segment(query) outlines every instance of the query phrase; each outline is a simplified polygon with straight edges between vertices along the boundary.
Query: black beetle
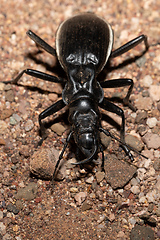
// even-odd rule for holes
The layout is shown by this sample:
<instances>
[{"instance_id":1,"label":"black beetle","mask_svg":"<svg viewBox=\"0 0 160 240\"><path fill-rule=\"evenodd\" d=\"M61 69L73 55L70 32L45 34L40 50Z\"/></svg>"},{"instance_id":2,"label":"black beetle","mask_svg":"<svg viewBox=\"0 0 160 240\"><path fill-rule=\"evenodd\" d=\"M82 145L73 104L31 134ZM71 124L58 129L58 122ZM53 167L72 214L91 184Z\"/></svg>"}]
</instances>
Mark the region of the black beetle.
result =
<instances>
[{"instance_id":1,"label":"black beetle","mask_svg":"<svg viewBox=\"0 0 160 240\"><path fill-rule=\"evenodd\" d=\"M39 116L39 121L42 138L42 141L45 137L45 129L42 120L58 111L67 105L69 110L69 121L71 125L71 129L66 141L66 142L57 162L53 176L54 179L56 171L65 150L72 135L78 147L77 149L83 153L86 159L77 162L76 164L81 164L90 161L99 150L102 152L102 169L104 165L104 155L101 144L100 136L100 132L103 132L107 135L119 141L132 161L133 157L129 150L130 149L134 150L125 143L125 119L123 110L108 100L104 96L103 88L111 88L129 86L128 92L126 96L123 100L124 104L129 105L134 111L134 107L129 103L129 98L133 88L133 80L124 78L120 79L116 79L100 82L97 81L97 76L102 70L109 59L116 57L128 51L143 41L144 41L146 47L145 52L148 48L147 37L142 35L130 41L116 50L112 51L113 41L113 32L110 25L102 19L91 13L85 13L70 18L62 23L57 30L56 39L56 50L49 45L43 40L30 30L27 33L32 40L46 51L58 58L59 62L67 75L67 80L50 75L36 70L28 69L24 70L14 79L4 83L17 83L18 81L24 73L44 80L59 83L66 83L62 93L62 99L58 101L42 112ZM120 130L120 139L118 139L109 132L101 127L101 117L99 107L116 114L122 118L122 122Z\"/></svg>"}]
</instances>

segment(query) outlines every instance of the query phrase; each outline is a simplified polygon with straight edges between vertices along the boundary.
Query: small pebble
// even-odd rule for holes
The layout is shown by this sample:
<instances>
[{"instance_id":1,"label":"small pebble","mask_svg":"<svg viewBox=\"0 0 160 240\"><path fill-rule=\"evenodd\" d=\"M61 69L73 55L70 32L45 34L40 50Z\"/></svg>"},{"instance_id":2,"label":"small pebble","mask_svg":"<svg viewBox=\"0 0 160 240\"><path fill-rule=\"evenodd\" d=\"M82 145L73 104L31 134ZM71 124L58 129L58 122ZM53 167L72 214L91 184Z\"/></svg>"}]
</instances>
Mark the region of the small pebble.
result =
<instances>
[{"instance_id":1,"label":"small pebble","mask_svg":"<svg viewBox=\"0 0 160 240\"><path fill-rule=\"evenodd\" d=\"M1 235L4 235L6 232L6 226L2 223L4 222L0 222L0 231Z\"/></svg>"},{"instance_id":2,"label":"small pebble","mask_svg":"<svg viewBox=\"0 0 160 240\"><path fill-rule=\"evenodd\" d=\"M12 212L15 214L18 214L19 212L19 211L16 206L10 203L10 204L7 205L7 211Z\"/></svg>"},{"instance_id":3,"label":"small pebble","mask_svg":"<svg viewBox=\"0 0 160 240\"><path fill-rule=\"evenodd\" d=\"M85 192L80 192L78 193L74 196L75 200L79 206L80 205L83 203L87 196L87 193Z\"/></svg>"},{"instance_id":4,"label":"small pebble","mask_svg":"<svg viewBox=\"0 0 160 240\"><path fill-rule=\"evenodd\" d=\"M142 83L143 81L143 86L146 87L150 87L151 86L153 81L150 75L147 75L143 78Z\"/></svg>"},{"instance_id":5,"label":"small pebble","mask_svg":"<svg viewBox=\"0 0 160 240\"><path fill-rule=\"evenodd\" d=\"M135 107L140 110L151 110L152 108L152 104L153 102L151 98L149 97L143 97L140 95L138 95L135 101Z\"/></svg>"},{"instance_id":6,"label":"small pebble","mask_svg":"<svg viewBox=\"0 0 160 240\"><path fill-rule=\"evenodd\" d=\"M33 121L29 119L29 121L28 119L26 123L25 124L25 131L27 132L31 130L34 126Z\"/></svg>"},{"instance_id":7,"label":"small pebble","mask_svg":"<svg viewBox=\"0 0 160 240\"><path fill-rule=\"evenodd\" d=\"M157 123L157 119L154 117L150 118L148 118L146 122L147 125L151 128L155 127Z\"/></svg>"},{"instance_id":8,"label":"small pebble","mask_svg":"<svg viewBox=\"0 0 160 240\"><path fill-rule=\"evenodd\" d=\"M132 186L131 189L130 189L133 194L139 194L140 192L139 186Z\"/></svg>"},{"instance_id":9,"label":"small pebble","mask_svg":"<svg viewBox=\"0 0 160 240\"><path fill-rule=\"evenodd\" d=\"M150 97L155 101L159 101L160 99L160 86L158 85L151 85L149 89Z\"/></svg>"},{"instance_id":10,"label":"small pebble","mask_svg":"<svg viewBox=\"0 0 160 240\"><path fill-rule=\"evenodd\" d=\"M73 193L77 193L78 192L78 188L75 187L71 187L73 188L70 188L70 192Z\"/></svg>"},{"instance_id":11,"label":"small pebble","mask_svg":"<svg viewBox=\"0 0 160 240\"><path fill-rule=\"evenodd\" d=\"M100 216L99 219L100 220L97 220L98 225L99 224L103 222L105 218L105 215L104 214Z\"/></svg>"},{"instance_id":12,"label":"small pebble","mask_svg":"<svg viewBox=\"0 0 160 240\"><path fill-rule=\"evenodd\" d=\"M132 218L129 218L128 222L133 225L135 225L136 221L136 218L134 217L130 217Z\"/></svg>"},{"instance_id":13,"label":"small pebble","mask_svg":"<svg viewBox=\"0 0 160 240\"><path fill-rule=\"evenodd\" d=\"M147 148L149 149L153 148L154 149L158 149L160 146L160 136L158 134L154 134L149 132L147 133L142 137L143 141L147 144Z\"/></svg>"},{"instance_id":14,"label":"small pebble","mask_svg":"<svg viewBox=\"0 0 160 240\"><path fill-rule=\"evenodd\" d=\"M16 125L17 123L17 122L11 115L10 120L10 124L12 125Z\"/></svg>"},{"instance_id":15,"label":"small pebble","mask_svg":"<svg viewBox=\"0 0 160 240\"><path fill-rule=\"evenodd\" d=\"M119 231L117 235L117 239L120 239L118 238L123 239L127 239L125 237L125 233L123 231Z\"/></svg>"},{"instance_id":16,"label":"small pebble","mask_svg":"<svg viewBox=\"0 0 160 240\"><path fill-rule=\"evenodd\" d=\"M138 178L141 180L143 180L144 176L145 176L146 170L145 168L140 168L137 170Z\"/></svg>"},{"instance_id":17,"label":"small pebble","mask_svg":"<svg viewBox=\"0 0 160 240\"><path fill-rule=\"evenodd\" d=\"M18 199L32 200L36 197L38 189L37 183L31 182L25 187L20 189L19 189L15 195L15 198Z\"/></svg>"},{"instance_id":18,"label":"small pebble","mask_svg":"<svg viewBox=\"0 0 160 240\"><path fill-rule=\"evenodd\" d=\"M130 182L131 185L134 186L138 185L138 181L134 178L132 178Z\"/></svg>"},{"instance_id":19,"label":"small pebble","mask_svg":"<svg viewBox=\"0 0 160 240\"><path fill-rule=\"evenodd\" d=\"M112 213L108 216L109 221L112 222L115 220L115 215L116 214Z\"/></svg>"},{"instance_id":20,"label":"small pebble","mask_svg":"<svg viewBox=\"0 0 160 240\"><path fill-rule=\"evenodd\" d=\"M84 202L82 206L81 210L84 211L88 210L92 208L92 204L87 202Z\"/></svg>"},{"instance_id":21,"label":"small pebble","mask_svg":"<svg viewBox=\"0 0 160 240\"><path fill-rule=\"evenodd\" d=\"M16 232L19 230L19 226L18 225L14 225L13 227L13 231Z\"/></svg>"},{"instance_id":22,"label":"small pebble","mask_svg":"<svg viewBox=\"0 0 160 240\"><path fill-rule=\"evenodd\" d=\"M56 134L57 132L57 135L61 136L64 132L66 129L63 125L59 123L56 123L51 126L51 130L55 132Z\"/></svg>"},{"instance_id":23,"label":"small pebble","mask_svg":"<svg viewBox=\"0 0 160 240\"><path fill-rule=\"evenodd\" d=\"M151 191L146 194L146 197L149 203L152 203L150 202L154 203L157 197L157 193L155 189Z\"/></svg>"},{"instance_id":24,"label":"small pebble","mask_svg":"<svg viewBox=\"0 0 160 240\"><path fill-rule=\"evenodd\" d=\"M139 198L139 202L142 203L147 203L147 200L145 196L143 196Z\"/></svg>"},{"instance_id":25,"label":"small pebble","mask_svg":"<svg viewBox=\"0 0 160 240\"><path fill-rule=\"evenodd\" d=\"M92 183L94 180L94 176L92 174L92 176L86 179L86 183L91 184L92 184Z\"/></svg>"},{"instance_id":26,"label":"small pebble","mask_svg":"<svg viewBox=\"0 0 160 240\"><path fill-rule=\"evenodd\" d=\"M105 173L103 172L98 172L95 174L97 182L99 183L104 179L105 175Z\"/></svg>"},{"instance_id":27,"label":"small pebble","mask_svg":"<svg viewBox=\"0 0 160 240\"><path fill-rule=\"evenodd\" d=\"M141 151L142 150L144 145L142 141L137 137L132 135L127 135L125 139L126 143L130 146L137 150L137 151Z\"/></svg>"}]
</instances>

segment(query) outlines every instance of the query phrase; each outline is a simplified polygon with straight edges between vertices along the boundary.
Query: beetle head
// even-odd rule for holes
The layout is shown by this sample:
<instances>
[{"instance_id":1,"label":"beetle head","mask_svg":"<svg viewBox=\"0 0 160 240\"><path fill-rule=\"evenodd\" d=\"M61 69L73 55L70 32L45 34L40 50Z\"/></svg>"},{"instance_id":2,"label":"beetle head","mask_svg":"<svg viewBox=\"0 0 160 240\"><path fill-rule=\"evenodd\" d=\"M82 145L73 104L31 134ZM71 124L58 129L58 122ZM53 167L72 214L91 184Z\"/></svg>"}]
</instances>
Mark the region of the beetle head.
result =
<instances>
[{"instance_id":1,"label":"beetle head","mask_svg":"<svg viewBox=\"0 0 160 240\"><path fill-rule=\"evenodd\" d=\"M84 13L70 18L62 23L59 27L57 31L56 38L56 50L58 59L60 63L67 73L70 62L75 65L81 63L83 58L83 64L91 63L91 64L95 65L96 75L100 72L106 63L110 55L112 49L113 39L113 33L111 28L109 24L100 18L95 15L91 13Z\"/></svg>"}]
</instances>

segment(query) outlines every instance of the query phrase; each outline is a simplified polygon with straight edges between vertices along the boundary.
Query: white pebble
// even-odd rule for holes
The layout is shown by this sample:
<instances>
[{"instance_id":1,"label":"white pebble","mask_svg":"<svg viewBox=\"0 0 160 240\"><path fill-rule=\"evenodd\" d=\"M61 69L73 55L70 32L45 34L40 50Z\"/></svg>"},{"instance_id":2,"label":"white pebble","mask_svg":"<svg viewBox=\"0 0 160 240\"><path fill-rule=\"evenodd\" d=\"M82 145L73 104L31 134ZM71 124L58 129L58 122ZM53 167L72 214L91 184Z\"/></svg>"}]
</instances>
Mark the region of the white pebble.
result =
<instances>
[{"instance_id":1,"label":"white pebble","mask_svg":"<svg viewBox=\"0 0 160 240\"><path fill-rule=\"evenodd\" d=\"M147 197L148 202L153 202L154 203L157 197L156 194L156 190L154 189L155 190L148 192L146 195L146 199Z\"/></svg>"},{"instance_id":2,"label":"white pebble","mask_svg":"<svg viewBox=\"0 0 160 240\"><path fill-rule=\"evenodd\" d=\"M128 220L130 224L135 225L136 223L136 218L132 217Z\"/></svg>"},{"instance_id":3,"label":"white pebble","mask_svg":"<svg viewBox=\"0 0 160 240\"><path fill-rule=\"evenodd\" d=\"M139 202L142 203L146 203L147 201L145 196L143 196L139 198Z\"/></svg>"},{"instance_id":4,"label":"white pebble","mask_svg":"<svg viewBox=\"0 0 160 240\"><path fill-rule=\"evenodd\" d=\"M151 85L149 89L150 97L153 99L151 100L158 101L160 100L160 86L156 85Z\"/></svg>"},{"instance_id":5,"label":"white pebble","mask_svg":"<svg viewBox=\"0 0 160 240\"><path fill-rule=\"evenodd\" d=\"M144 164L144 168L148 169L151 163L151 159L145 159Z\"/></svg>"},{"instance_id":6,"label":"white pebble","mask_svg":"<svg viewBox=\"0 0 160 240\"><path fill-rule=\"evenodd\" d=\"M150 75L146 75L143 79L143 86L146 87L150 87L151 86L153 81Z\"/></svg>"},{"instance_id":7,"label":"white pebble","mask_svg":"<svg viewBox=\"0 0 160 240\"><path fill-rule=\"evenodd\" d=\"M155 174L155 169L151 166L147 171L146 176L149 177L156 175Z\"/></svg>"},{"instance_id":8,"label":"white pebble","mask_svg":"<svg viewBox=\"0 0 160 240\"><path fill-rule=\"evenodd\" d=\"M133 180L132 178L130 182L132 186L134 186L138 185L138 182L136 178L133 178Z\"/></svg>"},{"instance_id":9,"label":"white pebble","mask_svg":"<svg viewBox=\"0 0 160 240\"><path fill-rule=\"evenodd\" d=\"M144 168L140 168L137 170L138 176L138 178L141 180L143 180L144 176L146 172L146 169Z\"/></svg>"},{"instance_id":10,"label":"white pebble","mask_svg":"<svg viewBox=\"0 0 160 240\"><path fill-rule=\"evenodd\" d=\"M6 232L6 226L2 223L4 222L0 222L0 232L3 236Z\"/></svg>"},{"instance_id":11,"label":"white pebble","mask_svg":"<svg viewBox=\"0 0 160 240\"><path fill-rule=\"evenodd\" d=\"M27 131L27 132L31 130L34 126L33 121L32 120L28 120L25 125L25 131Z\"/></svg>"},{"instance_id":12,"label":"white pebble","mask_svg":"<svg viewBox=\"0 0 160 240\"><path fill-rule=\"evenodd\" d=\"M131 189L130 189L133 194L139 194L140 192L140 188L137 186L132 186Z\"/></svg>"},{"instance_id":13,"label":"white pebble","mask_svg":"<svg viewBox=\"0 0 160 240\"><path fill-rule=\"evenodd\" d=\"M151 128L155 127L157 123L157 119L154 117L150 118L148 118L146 122L149 127Z\"/></svg>"}]
</instances>

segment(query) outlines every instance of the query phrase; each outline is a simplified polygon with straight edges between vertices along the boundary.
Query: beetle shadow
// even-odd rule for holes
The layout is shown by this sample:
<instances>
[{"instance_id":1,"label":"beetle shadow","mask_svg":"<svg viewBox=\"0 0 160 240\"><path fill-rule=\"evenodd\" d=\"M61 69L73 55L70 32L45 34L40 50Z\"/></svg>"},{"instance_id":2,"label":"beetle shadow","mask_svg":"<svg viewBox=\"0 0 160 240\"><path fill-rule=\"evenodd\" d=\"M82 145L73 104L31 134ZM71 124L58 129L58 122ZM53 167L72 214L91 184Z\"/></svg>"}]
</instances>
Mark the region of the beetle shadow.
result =
<instances>
[{"instance_id":1,"label":"beetle shadow","mask_svg":"<svg viewBox=\"0 0 160 240\"><path fill-rule=\"evenodd\" d=\"M46 70L57 75L62 78L66 78L66 74L62 67L61 66L56 56L51 56L54 57L56 59L55 64L54 66L53 64L53 66L47 63L42 60L37 58L38 55L43 53L46 51L39 50L32 52L28 52L25 56L25 57L30 59L36 63L37 65L41 65L45 67Z\"/></svg>"}]
</instances>

